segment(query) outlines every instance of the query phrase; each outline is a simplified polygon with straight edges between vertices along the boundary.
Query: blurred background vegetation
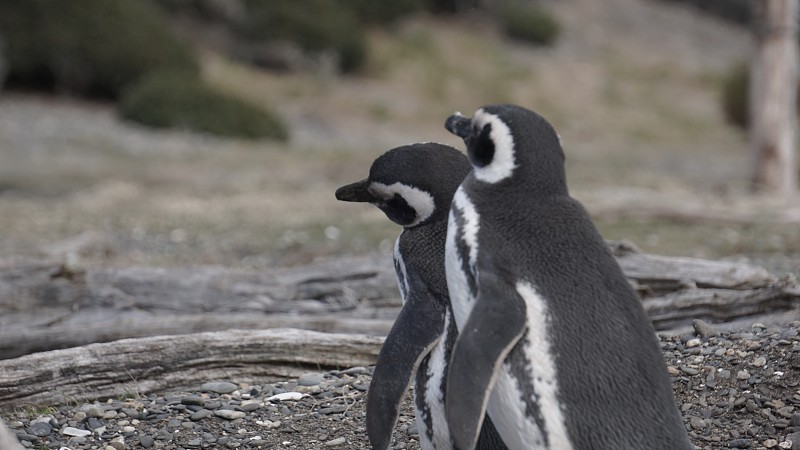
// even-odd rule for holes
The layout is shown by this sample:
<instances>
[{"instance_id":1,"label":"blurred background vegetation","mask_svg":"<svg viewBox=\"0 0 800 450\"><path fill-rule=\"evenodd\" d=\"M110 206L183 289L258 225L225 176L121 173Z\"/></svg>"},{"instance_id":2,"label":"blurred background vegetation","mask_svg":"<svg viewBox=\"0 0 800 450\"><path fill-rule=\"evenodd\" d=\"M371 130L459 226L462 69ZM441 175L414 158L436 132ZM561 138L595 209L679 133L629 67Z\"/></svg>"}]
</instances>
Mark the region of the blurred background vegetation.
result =
<instances>
[{"instance_id":1,"label":"blurred background vegetation","mask_svg":"<svg viewBox=\"0 0 800 450\"><path fill-rule=\"evenodd\" d=\"M515 102L539 111L554 123L565 141L571 190L589 208L608 239L630 238L650 252L710 257L800 254L800 228L796 205L775 204L747 193L748 161L745 137L749 9L747 0L682 1L670 0L553 1L407 0L380 2L364 0L0 0L0 254L70 258L78 264L216 264L255 266L301 263L320 256L387 251L398 231L373 208L334 202L335 187L365 177L372 160L387 149L411 142L435 140L463 148L440 124L453 109L469 113L486 103Z\"/></svg>"}]
</instances>

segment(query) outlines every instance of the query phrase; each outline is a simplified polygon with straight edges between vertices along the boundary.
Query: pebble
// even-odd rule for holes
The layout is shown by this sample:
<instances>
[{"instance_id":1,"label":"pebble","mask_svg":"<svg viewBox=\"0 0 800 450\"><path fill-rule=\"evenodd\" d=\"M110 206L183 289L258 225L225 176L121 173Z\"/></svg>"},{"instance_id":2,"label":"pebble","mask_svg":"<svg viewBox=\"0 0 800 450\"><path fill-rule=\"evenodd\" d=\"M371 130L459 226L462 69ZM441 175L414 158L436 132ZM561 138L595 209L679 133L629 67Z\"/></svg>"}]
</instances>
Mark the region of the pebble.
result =
<instances>
[{"instance_id":1,"label":"pebble","mask_svg":"<svg viewBox=\"0 0 800 450\"><path fill-rule=\"evenodd\" d=\"M225 419L230 420L240 419L246 417L246 413L240 411L228 410L218 410L214 411L214 415L221 417Z\"/></svg>"},{"instance_id":2,"label":"pebble","mask_svg":"<svg viewBox=\"0 0 800 450\"><path fill-rule=\"evenodd\" d=\"M50 435L52 432L52 426L47 422L35 422L30 425L27 430L29 434L34 435L38 437L42 437Z\"/></svg>"},{"instance_id":3,"label":"pebble","mask_svg":"<svg viewBox=\"0 0 800 450\"><path fill-rule=\"evenodd\" d=\"M202 384L200 388L201 391L207 391L222 394L227 394L237 390L238 386L232 383L224 381L215 381Z\"/></svg>"},{"instance_id":4,"label":"pebble","mask_svg":"<svg viewBox=\"0 0 800 450\"><path fill-rule=\"evenodd\" d=\"M340 437L328 441L323 444L327 447L330 447L342 445L342 444L346 443L346 439L344 437Z\"/></svg>"},{"instance_id":5,"label":"pebble","mask_svg":"<svg viewBox=\"0 0 800 450\"><path fill-rule=\"evenodd\" d=\"M692 321L692 325L695 331L700 337L705 338L709 338L717 336L717 330L710 324L700 319L695 319Z\"/></svg>"},{"instance_id":6,"label":"pebble","mask_svg":"<svg viewBox=\"0 0 800 450\"><path fill-rule=\"evenodd\" d=\"M274 395L266 399L269 401L280 401L295 400L299 400L303 398L303 394L296 392L287 392Z\"/></svg>"},{"instance_id":7,"label":"pebble","mask_svg":"<svg viewBox=\"0 0 800 450\"><path fill-rule=\"evenodd\" d=\"M320 384L324 379L324 374L320 373L308 373L301 375L298 379L298 386L316 386Z\"/></svg>"},{"instance_id":8,"label":"pebble","mask_svg":"<svg viewBox=\"0 0 800 450\"><path fill-rule=\"evenodd\" d=\"M274 448L296 449L369 448L365 430L365 398L371 379L371 369L363 367L324 373L307 373L299 378L258 385L234 384L240 380L205 382L202 389L161 394L148 394L139 398L60 408L34 419L18 413L8 413L4 418L29 448L114 450L131 449L159 449L166 450ZM800 450L800 370L798 322L783 328L751 328L735 333L718 330L715 336L689 335L661 337L661 345L683 419L697 450L740 449L765 450ZM410 394L404 399L393 437L392 449L419 450L419 438ZM703 340L698 346L687 345L698 336ZM52 432L44 434L48 425Z\"/></svg>"},{"instance_id":9,"label":"pebble","mask_svg":"<svg viewBox=\"0 0 800 450\"><path fill-rule=\"evenodd\" d=\"M92 433L91 431L79 429L72 427L65 427L62 431L61 433L68 436L83 437L91 435Z\"/></svg>"}]
</instances>

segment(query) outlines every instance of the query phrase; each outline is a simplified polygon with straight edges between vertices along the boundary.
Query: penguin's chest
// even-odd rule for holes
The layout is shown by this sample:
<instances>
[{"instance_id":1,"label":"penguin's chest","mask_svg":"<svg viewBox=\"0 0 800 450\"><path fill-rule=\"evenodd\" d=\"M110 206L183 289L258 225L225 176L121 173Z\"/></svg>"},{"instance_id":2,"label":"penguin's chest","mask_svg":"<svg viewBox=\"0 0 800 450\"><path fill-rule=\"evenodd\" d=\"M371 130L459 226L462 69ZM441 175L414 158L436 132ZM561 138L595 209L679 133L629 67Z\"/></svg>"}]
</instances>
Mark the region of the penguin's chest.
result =
<instances>
[{"instance_id":1,"label":"penguin's chest","mask_svg":"<svg viewBox=\"0 0 800 450\"><path fill-rule=\"evenodd\" d=\"M461 328L466 321L472 309L477 294L476 263L479 246L477 239L480 223L478 212L463 190L459 188L455 194L448 220L448 225L445 249L445 258L446 274L452 309L457 326Z\"/></svg>"},{"instance_id":2,"label":"penguin's chest","mask_svg":"<svg viewBox=\"0 0 800 450\"><path fill-rule=\"evenodd\" d=\"M526 305L527 331L505 360L497 376L490 398L487 411L503 439L510 449L549 449L568 450L572 448L566 429L563 410L558 398L558 385L553 346L549 329L550 323L547 302L528 281L511 282ZM460 330L465 324L478 296L478 277L477 264L478 252L496 250L491 248L481 248L478 238L481 222L479 212L464 192L460 189L455 195L449 218L445 259L448 285L453 313Z\"/></svg>"}]
</instances>

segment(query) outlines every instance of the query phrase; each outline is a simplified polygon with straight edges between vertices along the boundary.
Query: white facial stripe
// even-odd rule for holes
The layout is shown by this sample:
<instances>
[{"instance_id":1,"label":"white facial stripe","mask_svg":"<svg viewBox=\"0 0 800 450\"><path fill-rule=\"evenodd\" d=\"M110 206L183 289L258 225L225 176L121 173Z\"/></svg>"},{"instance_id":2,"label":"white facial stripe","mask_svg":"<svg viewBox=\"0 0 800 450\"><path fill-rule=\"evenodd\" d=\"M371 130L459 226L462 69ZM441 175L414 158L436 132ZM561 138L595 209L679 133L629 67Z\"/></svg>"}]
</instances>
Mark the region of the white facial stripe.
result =
<instances>
[{"instance_id":1,"label":"white facial stripe","mask_svg":"<svg viewBox=\"0 0 800 450\"><path fill-rule=\"evenodd\" d=\"M546 301L536 290L534 286L526 282L521 281L516 284L517 291L526 303L527 331L527 345L523 347L527 358L531 365L528 370L531 376L534 390L539 399L539 406L545 425L545 431L551 448L570 450L572 446L568 438L563 412L558 397L558 380L554 357L549 335L548 307Z\"/></svg>"},{"instance_id":2,"label":"white facial stripe","mask_svg":"<svg viewBox=\"0 0 800 450\"><path fill-rule=\"evenodd\" d=\"M432 195L415 187L398 182L388 185L377 182L370 183L369 189L372 194L380 198L387 200L398 194L416 211L416 219L410 224L405 226L413 226L418 224L430 217L434 213L435 204Z\"/></svg>"},{"instance_id":3,"label":"white facial stripe","mask_svg":"<svg viewBox=\"0 0 800 450\"><path fill-rule=\"evenodd\" d=\"M489 183L495 183L504 179L510 176L516 166L514 154L514 141L511 133L507 125L497 116L480 109L475 113L472 123L482 129L487 124L491 124L491 131L490 136L495 145L495 152L492 161L489 165L480 168L475 167L474 172L477 179Z\"/></svg>"}]
</instances>

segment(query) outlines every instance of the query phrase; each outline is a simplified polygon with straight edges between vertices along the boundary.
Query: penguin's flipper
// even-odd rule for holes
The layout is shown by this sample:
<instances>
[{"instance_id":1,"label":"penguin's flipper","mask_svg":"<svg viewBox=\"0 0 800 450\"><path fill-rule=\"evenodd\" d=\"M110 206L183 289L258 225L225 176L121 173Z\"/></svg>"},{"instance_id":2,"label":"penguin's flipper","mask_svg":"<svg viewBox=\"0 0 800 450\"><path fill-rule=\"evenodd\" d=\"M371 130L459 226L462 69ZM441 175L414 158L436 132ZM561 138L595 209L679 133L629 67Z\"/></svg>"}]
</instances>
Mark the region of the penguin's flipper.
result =
<instances>
[{"instance_id":1,"label":"penguin's flipper","mask_svg":"<svg viewBox=\"0 0 800 450\"><path fill-rule=\"evenodd\" d=\"M493 274L482 272L479 279L479 291L473 308L457 339L451 359L447 380L446 411L447 421L457 448L464 449L474 449L485 413L489 397L497 374L505 358L526 331L526 309L524 301L512 286L502 281Z\"/></svg>"},{"instance_id":2,"label":"penguin's flipper","mask_svg":"<svg viewBox=\"0 0 800 450\"><path fill-rule=\"evenodd\" d=\"M444 302L436 300L422 282L415 282L415 289L411 291L380 351L368 392L366 411L366 430L373 449L386 450L391 442L391 435L399 414L400 405L422 360L438 342L444 332L445 312ZM409 276L416 275L410 271Z\"/></svg>"}]
</instances>

